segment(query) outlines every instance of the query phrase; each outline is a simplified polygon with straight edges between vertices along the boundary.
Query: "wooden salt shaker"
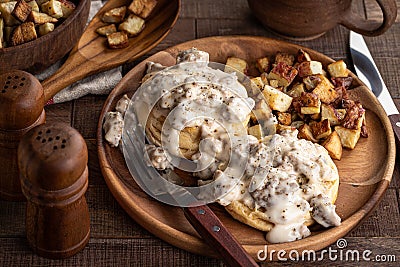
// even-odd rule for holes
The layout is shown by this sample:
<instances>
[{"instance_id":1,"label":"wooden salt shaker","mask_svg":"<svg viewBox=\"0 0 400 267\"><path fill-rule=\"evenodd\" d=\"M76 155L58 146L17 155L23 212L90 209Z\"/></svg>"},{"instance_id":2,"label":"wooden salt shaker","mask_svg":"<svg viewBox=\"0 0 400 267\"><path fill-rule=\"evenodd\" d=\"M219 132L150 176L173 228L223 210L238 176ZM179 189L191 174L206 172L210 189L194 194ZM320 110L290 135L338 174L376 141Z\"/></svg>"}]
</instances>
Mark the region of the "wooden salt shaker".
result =
<instances>
[{"instance_id":1,"label":"wooden salt shaker","mask_svg":"<svg viewBox=\"0 0 400 267\"><path fill-rule=\"evenodd\" d=\"M88 154L86 144L80 133L65 123L46 123L33 128L22 138L18 148L18 161L21 177L22 190L27 200L26 217L26 233L29 244L36 253L47 258L65 258L73 255L82 249L88 243L90 232L90 221L88 208L84 194L88 186Z\"/></svg>"},{"instance_id":2,"label":"wooden salt shaker","mask_svg":"<svg viewBox=\"0 0 400 267\"><path fill-rule=\"evenodd\" d=\"M32 75L23 71L16 70L0 75L0 169L0 198L13 201L26 199L22 193L18 171L17 156L17 150L18 144L23 135L34 126L44 123L45 119L44 104L45 105L43 88L39 81Z\"/></svg>"}]
</instances>

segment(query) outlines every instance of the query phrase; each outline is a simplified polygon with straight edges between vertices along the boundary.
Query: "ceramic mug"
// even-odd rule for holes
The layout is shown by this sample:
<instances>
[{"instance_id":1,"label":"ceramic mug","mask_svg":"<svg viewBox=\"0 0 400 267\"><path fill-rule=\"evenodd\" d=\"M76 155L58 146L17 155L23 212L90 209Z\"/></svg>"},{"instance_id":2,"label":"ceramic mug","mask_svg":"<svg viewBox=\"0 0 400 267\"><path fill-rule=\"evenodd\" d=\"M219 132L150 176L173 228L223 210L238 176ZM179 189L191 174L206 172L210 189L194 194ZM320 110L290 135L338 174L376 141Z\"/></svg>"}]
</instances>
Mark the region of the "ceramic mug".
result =
<instances>
[{"instance_id":1,"label":"ceramic mug","mask_svg":"<svg viewBox=\"0 0 400 267\"><path fill-rule=\"evenodd\" d=\"M267 28L281 35L290 39L313 39L322 35L329 30L340 24L354 31L367 36L376 36L385 32L395 21L397 14L396 0L376 0L383 14L383 21L367 20L351 10L352 0L304 0L300 1L290 0L248 0L249 7L260 22Z\"/></svg>"}]
</instances>

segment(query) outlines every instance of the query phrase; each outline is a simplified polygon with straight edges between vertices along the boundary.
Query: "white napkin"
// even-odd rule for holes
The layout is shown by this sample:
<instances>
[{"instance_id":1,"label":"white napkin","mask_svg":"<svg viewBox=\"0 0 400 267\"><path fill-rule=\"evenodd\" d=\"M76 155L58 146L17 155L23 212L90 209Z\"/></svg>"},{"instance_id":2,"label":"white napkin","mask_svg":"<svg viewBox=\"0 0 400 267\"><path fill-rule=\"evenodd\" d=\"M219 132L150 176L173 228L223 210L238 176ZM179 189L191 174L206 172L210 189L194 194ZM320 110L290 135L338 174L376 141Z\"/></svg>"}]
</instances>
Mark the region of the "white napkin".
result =
<instances>
[{"instance_id":1,"label":"white napkin","mask_svg":"<svg viewBox=\"0 0 400 267\"><path fill-rule=\"evenodd\" d=\"M97 74L90 76L79 81L65 88L55 95L49 103L59 103L68 101L79 98L85 95L90 94L108 94L116 85L120 81L122 77L122 67L118 67L113 69ZM42 81L56 72L60 68L64 61L65 60L60 60L41 73L35 76L40 80L38 81ZM103 2L99 0L92 0L89 14L88 21L89 22L103 5Z\"/></svg>"}]
</instances>

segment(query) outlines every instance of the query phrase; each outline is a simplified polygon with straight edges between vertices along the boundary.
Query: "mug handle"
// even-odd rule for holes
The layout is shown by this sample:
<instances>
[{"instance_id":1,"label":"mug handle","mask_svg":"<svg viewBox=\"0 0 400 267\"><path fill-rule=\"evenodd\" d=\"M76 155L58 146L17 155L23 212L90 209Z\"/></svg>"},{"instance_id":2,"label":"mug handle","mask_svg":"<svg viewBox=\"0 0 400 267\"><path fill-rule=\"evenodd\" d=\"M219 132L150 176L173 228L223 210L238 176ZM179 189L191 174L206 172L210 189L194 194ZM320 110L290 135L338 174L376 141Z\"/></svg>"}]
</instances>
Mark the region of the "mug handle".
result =
<instances>
[{"instance_id":1,"label":"mug handle","mask_svg":"<svg viewBox=\"0 0 400 267\"><path fill-rule=\"evenodd\" d=\"M396 0L376 0L380 7L383 14L383 22L381 23L375 21L369 20L363 18L359 15L351 11L351 9L345 14L343 19L340 24L341 24L347 28L363 35L370 36L377 36L383 33L390 28L395 21L397 15L397 11Z\"/></svg>"}]
</instances>

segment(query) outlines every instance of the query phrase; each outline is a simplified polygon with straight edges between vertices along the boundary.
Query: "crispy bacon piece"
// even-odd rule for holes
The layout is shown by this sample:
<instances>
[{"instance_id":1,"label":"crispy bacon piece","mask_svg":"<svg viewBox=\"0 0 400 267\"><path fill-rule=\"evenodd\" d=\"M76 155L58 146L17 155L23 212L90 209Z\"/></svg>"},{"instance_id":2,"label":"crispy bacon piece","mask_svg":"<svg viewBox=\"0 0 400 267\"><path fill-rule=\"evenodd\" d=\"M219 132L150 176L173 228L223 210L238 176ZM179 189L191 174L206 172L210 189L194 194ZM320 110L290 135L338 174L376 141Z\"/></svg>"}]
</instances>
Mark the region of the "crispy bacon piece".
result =
<instances>
[{"instance_id":1,"label":"crispy bacon piece","mask_svg":"<svg viewBox=\"0 0 400 267\"><path fill-rule=\"evenodd\" d=\"M342 122L342 126L349 129L357 129L358 127L359 122L358 120L364 115L365 111L365 110L359 102L348 99L343 99L342 102L342 106L346 109L346 113L345 117Z\"/></svg>"}]
</instances>

